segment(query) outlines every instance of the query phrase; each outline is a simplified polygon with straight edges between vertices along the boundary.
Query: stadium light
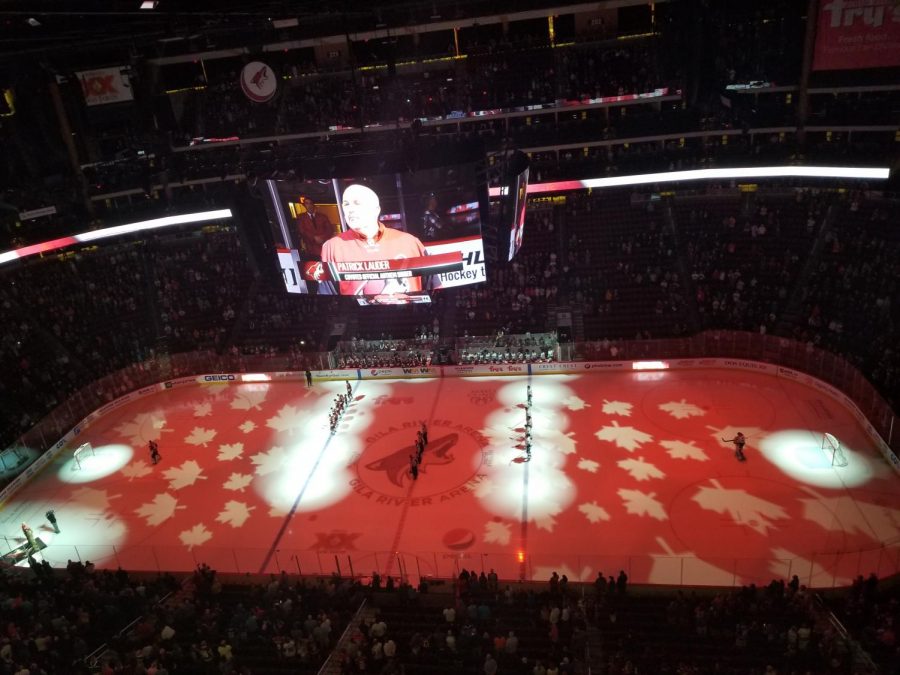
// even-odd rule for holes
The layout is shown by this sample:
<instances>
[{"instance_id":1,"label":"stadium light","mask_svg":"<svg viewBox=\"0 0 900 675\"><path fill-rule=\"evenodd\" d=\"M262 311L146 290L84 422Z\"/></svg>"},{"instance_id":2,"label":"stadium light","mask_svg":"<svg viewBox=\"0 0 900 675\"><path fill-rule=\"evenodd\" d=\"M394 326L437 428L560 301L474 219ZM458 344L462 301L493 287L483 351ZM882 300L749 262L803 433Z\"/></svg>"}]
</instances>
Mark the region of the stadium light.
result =
<instances>
[{"instance_id":1,"label":"stadium light","mask_svg":"<svg viewBox=\"0 0 900 675\"><path fill-rule=\"evenodd\" d=\"M95 230L71 236L56 239L0 253L0 265L37 254L49 252L77 244L149 230L181 225L231 218L233 214L230 209L216 210L171 216Z\"/></svg>"},{"instance_id":2,"label":"stadium light","mask_svg":"<svg viewBox=\"0 0 900 675\"><path fill-rule=\"evenodd\" d=\"M887 180L890 175L890 169L885 167L796 166L783 165L745 168L723 168L665 172L564 181L529 184L527 190L528 194L536 194L548 192L561 192L592 188L604 188L700 180L722 180L796 177L817 178L839 178L865 180ZM501 187L491 187L490 197L498 197L503 195Z\"/></svg>"}]
</instances>

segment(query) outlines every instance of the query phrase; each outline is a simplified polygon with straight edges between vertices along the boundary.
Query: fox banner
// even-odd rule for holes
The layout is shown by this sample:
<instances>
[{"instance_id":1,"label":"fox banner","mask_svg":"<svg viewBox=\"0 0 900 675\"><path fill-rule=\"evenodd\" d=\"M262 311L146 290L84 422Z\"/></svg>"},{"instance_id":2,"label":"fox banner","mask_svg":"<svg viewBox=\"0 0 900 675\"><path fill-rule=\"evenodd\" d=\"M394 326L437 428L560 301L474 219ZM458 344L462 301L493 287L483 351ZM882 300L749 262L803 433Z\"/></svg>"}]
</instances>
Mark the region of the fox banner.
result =
<instances>
[{"instance_id":1,"label":"fox banner","mask_svg":"<svg viewBox=\"0 0 900 675\"><path fill-rule=\"evenodd\" d=\"M119 67L108 68L86 71L81 71L76 73L81 85L86 106L92 106L115 103L125 102L133 100L133 95L127 69Z\"/></svg>"},{"instance_id":2,"label":"fox banner","mask_svg":"<svg viewBox=\"0 0 900 675\"><path fill-rule=\"evenodd\" d=\"M816 71L894 67L900 65L900 5L894 0L823 0L819 11L813 67Z\"/></svg>"}]
</instances>

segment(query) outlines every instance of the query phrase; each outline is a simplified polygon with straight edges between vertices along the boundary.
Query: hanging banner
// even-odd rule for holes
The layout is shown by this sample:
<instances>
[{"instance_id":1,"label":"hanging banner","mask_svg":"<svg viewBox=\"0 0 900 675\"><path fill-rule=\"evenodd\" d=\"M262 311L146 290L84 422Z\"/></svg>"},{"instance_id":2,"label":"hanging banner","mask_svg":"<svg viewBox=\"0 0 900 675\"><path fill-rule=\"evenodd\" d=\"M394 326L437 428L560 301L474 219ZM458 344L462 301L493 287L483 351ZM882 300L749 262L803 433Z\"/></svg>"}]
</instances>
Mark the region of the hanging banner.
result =
<instances>
[{"instance_id":1,"label":"hanging banner","mask_svg":"<svg viewBox=\"0 0 900 675\"><path fill-rule=\"evenodd\" d=\"M81 84L86 105L91 106L132 101L133 95L127 69L122 67L108 68L77 72L76 74Z\"/></svg>"},{"instance_id":2,"label":"hanging banner","mask_svg":"<svg viewBox=\"0 0 900 675\"><path fill-rule=\"evenodd\" d=\"M894 0L823 0L819 10L813 66L814 70L836 70L893 67L900 66L900 5Z\"/></svg>"}]
</instances>

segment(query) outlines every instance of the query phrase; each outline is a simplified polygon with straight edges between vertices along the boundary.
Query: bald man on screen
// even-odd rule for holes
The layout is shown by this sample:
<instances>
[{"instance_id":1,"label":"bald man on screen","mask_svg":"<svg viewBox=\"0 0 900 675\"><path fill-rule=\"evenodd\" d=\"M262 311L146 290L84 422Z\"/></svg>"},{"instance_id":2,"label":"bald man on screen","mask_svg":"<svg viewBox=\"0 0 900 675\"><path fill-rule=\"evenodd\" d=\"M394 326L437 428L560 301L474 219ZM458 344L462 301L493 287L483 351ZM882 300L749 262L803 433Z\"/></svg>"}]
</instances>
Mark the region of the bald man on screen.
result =
<instances>
[{"instance_id":1,"label":"bald man on screen","mask_svg":"<svg viewBox=\"0 0 900 675\"><path fill-rule=\"evenodd\" d=\"M341 206L345 221L350 229L326 241L322 248L322 262L362 262L414 258L427 255L424 245L418 238L405 232L385 227L379 220L381 209L378 195L367 186L356 184L347 187L343 194ZM423 290L422 277L361 281L339 281L339 292L343 295L381 295L415 293Z\"/></svg>"}]
</instances>

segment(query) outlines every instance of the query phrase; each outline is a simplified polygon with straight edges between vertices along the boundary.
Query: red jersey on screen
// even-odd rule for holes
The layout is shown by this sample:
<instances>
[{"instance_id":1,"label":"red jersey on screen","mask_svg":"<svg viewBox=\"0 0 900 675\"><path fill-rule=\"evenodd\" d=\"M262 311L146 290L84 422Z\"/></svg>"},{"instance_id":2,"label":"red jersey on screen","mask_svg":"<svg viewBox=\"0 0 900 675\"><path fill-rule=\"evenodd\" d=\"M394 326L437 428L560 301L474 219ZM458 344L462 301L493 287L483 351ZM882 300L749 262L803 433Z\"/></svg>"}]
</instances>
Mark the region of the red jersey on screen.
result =
<instances>
[{"instance_id":1,"label":"red jersey on screen","mask_svg":"<svg viewBox=\"0 0 900 675\"><path fill-rule=\"evenodd\" d=\"M327 262L359 262L413 258L428 255L420 239L403 231L382 227L372 244L352 231L347 231L326 241L322 248L322 261ZM343 295L377 295L382 293L391 280L374 280L370 281L339 281L339 293ZM422 280L420 276L398 280L405 285L405 292L418 292L422 290Z\"/></svg>"}]
</instances>

